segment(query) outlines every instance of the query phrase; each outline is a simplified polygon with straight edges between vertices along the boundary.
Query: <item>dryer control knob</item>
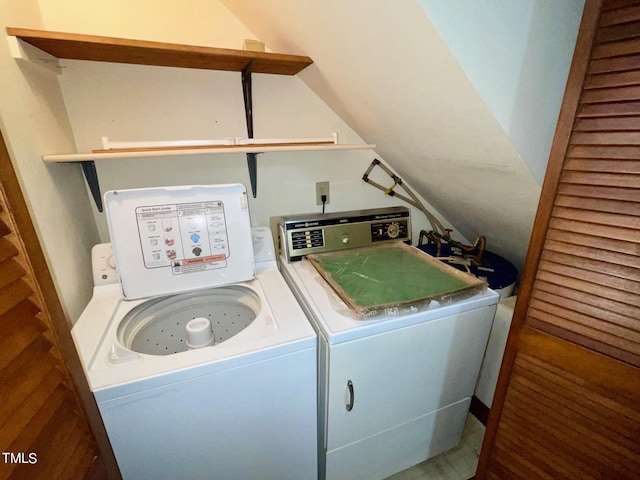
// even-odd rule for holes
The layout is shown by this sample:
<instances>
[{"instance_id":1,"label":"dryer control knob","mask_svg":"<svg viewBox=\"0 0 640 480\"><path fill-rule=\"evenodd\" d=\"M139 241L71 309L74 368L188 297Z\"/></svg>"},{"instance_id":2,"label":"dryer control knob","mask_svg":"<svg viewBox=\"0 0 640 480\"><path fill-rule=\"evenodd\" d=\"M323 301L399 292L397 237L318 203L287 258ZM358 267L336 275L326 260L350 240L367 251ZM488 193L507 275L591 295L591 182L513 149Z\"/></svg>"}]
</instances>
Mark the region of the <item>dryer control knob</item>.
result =
<instances>
[{"instance_id":1,"label":"dryer control knob","mask_svg":"<svg viewBox=\"0 0 640 480\"><path fill-rule=\"evenodd\" d=\"M388 225L387 230L387 235L391 238L396 238L399 236L400 232L400 226L397 222L393 222Z\"/></svg>"}]
</instances>

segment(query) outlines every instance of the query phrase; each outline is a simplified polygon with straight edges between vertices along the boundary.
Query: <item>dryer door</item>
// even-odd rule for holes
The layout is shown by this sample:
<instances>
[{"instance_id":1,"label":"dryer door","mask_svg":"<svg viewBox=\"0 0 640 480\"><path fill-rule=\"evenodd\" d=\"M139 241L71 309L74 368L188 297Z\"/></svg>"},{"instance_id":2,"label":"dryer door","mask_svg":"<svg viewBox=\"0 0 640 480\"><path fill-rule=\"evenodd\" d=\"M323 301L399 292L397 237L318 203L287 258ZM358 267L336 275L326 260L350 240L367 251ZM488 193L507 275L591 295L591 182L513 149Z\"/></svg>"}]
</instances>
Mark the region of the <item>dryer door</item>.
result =
<instances>
[{"instance_id":1,"label":"dryer door","mask_svg":"<svg viewBox=\"0 0 640 480\"><path fill-rule=\"evenodd\" d=\"M172 187L111 191L104 194L108 224L115 258L122 285L124 297L128 299L137 299L247 281L255 277L252 239L246 189L242 184Z\"/></svg>"}]
</instances>

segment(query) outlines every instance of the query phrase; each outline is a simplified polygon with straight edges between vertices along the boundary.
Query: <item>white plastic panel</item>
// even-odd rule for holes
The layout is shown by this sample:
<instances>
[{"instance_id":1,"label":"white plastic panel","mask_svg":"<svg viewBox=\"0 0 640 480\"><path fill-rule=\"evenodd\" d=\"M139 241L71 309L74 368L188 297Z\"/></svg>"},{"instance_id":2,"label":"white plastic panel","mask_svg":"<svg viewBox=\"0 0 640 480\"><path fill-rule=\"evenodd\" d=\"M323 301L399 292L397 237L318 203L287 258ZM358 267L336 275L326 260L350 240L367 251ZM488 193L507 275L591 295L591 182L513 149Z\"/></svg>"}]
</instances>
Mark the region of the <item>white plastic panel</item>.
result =
<instances>
[{"instance_id":1,"label":"white plastic panel","mask_svg":"<svg viewBox=\"0 0 640 480\"><path fill-rule=\"evenodd\" d=\"M105 243L103 244L98 244L93 247L91 252L92 256L92 269L94 286L98 286L110 284L118 283L118 278L115 261L110 243Z\"/></svg>"},{"instance_id":2,"label":"white plastic panel","mask_svg":"<svg viewBox=\"0 0 640 480\"><path fill-rule=\"evenodd\" d=\"M247 281L255 277L250 220L245 186L239 184L169 187L113 191L105 193L106 211L111 240L124 295L128 299L137 299Z\"/></svg>"},{"instance_id":3,"label":"white plastic panel","mask_svg":"<svg viewBox=\"0 0 640 480\"><path fill-rule=\"evenodd\" d=\"M316 348L312 347L284 355L282 348L257 362L263 353L243 355L252 359L240 367L227 367L234 359L221 360L216 373L196 369L201 375L173 382L164 377L164 385L104 401L98 400L98 405L123 478L165 480L209 479L312 480L317 478L316 388L315 370Z\"/></svg>"},{"instance_id":4,"label":"white plastic panel","mask_svg":"<svg viewBox=\"0 0 640 480\"><path fill-rule=\"evenodd\" d=\"M469 409L470 398L468 397L458 402L405 423L327 453L326 480L378 480L383 479L442 453L456 446L460 441Z\"/></svg>"},{"instance_id":5,"label":"white plastic panel","mask_svg":"<svg viewBox=\"0 0 640 480\"><path fill-rule=\"evenodd\" d=\"M387 430L469 397L473 394L495 310L494 305L481 308L369 337L331 347L328 364L329 372L327 400L328 415L327 419L326 446L328 452ZM348 381L352 382L353 394L352 398L347 385ZM349 412L345 405L353 400L353 407Z\"/></svg>"},{"instance_id":6,"label":"white plastic panel","mask_svg":"<svg viewBox=\"0 0 640 480\"><path fill-rule=\"evenodd\" d=\"M501 300L497 307L496 313L492 325L489 338L475 391L476 397L486 406L490 408L492 404L502 361L510 328L517 296L512 296Z\"/></svg>"},{"instance_id":7,"label":"white plastic panel","mask_svg":"<svg viewBox=\"0 0 640 480\"><path fill-rule=\"evenodd\" d=\"M254 227L252 230L252 237L254 253L254 261L258 262L275 261L275 251L272 234L269 227Z\"/></svg>"}]
</instances>

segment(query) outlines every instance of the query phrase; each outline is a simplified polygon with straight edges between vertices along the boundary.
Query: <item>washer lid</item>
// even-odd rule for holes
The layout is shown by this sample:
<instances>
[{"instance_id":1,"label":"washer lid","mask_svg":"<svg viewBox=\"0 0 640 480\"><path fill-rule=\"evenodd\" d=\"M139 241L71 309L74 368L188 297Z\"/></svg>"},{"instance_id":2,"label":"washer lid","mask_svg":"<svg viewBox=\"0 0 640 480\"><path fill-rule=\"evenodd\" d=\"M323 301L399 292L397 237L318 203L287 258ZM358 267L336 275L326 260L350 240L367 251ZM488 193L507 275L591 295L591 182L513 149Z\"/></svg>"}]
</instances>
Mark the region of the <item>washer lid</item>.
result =
<instances>
[{"instance_id":1,"label":"washer lid","mask_svg":"<svg viewBox=\"0 0 640 480\"><path fill-rule=\"evenodd\" d=\"M246 189L242 184L171 187L110 191L105 194L106 213L115 258L125 299L135 299L181 292L214 286L243 282L255 277L252 240Z\"/></svg>"}]
</instances>

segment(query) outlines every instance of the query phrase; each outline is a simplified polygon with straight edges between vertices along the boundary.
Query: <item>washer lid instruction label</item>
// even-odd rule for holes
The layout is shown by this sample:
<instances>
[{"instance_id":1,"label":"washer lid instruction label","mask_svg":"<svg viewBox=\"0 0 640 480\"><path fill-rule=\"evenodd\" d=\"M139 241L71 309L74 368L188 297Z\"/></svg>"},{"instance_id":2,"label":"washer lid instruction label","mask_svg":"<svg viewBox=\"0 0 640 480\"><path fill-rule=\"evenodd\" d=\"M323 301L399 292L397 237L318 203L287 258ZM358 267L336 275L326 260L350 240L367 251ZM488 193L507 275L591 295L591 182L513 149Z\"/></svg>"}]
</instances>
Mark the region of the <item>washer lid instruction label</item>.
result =
<instances>
[{"instance_id":1,"label":"washer lid instruction label","mask_svg":"<svg viewBox=\"0 0 640 480\"><path fill-rule=\"evenodd\" d=\"M144 264L146 268L170 267L175 275L226 267L229 250L224 205L220 200L194 203L156 205L137 207L135 210Z\"/></svg>"}]
</instances>

